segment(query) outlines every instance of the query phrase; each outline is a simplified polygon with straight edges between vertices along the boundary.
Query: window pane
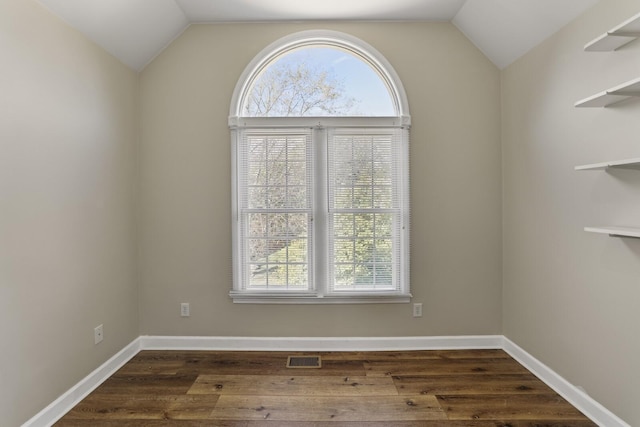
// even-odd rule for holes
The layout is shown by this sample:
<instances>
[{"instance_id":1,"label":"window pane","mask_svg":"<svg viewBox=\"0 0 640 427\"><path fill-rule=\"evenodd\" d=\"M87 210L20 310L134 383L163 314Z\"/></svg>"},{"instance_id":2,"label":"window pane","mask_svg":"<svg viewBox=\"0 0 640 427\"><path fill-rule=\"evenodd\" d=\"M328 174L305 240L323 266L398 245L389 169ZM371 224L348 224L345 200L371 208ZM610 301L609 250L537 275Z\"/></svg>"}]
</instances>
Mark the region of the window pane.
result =
<instances>
[{"instance_id":1,"label":"window pane","mask_svg":"<svg viewBox=\"0 0 640 427\"><path fill-rule=\"evenodd\" d=\"M394 284L395 240L399 234L393 231L398 225L398 213L377 210L394 210L394 192L397 184L394 180L394 155L393 134L385 132L367 134L348 131L332 135L329 142L329 163L330 179L329 184L330 224L331 236L334 240L331 253L334 290L394 290Z\"/></svg>"},{"instance_id":2,"label":"window pane","mask_svg":"<svg viewBox=\"0 0 640 427\"><path fill-rule=\"evenodd\" d=\"M240 199L241 209L260 210L264 212L247 212L243 214L243 240L245 285L247 289L285 290L292 286L305 288L310 286L309 267L309 236L311 216L311 150L311 141L308 134L288 132L271 134L267 131L261 134L249 132L243 135L240 162L245 161L245 179L240 181Z\"/></svg>"},{"instance_id":3,"label":"window pane","mask_svg":"<svg viewBox=\"0 0 640 427\"><path fill-rule=\"evenodd\" d=\"M248 191L247 199L248 208L254 209L267 208L267 194L266 187L262 186L256 186L254 187L249 187L247 191Z\"/></svg>"},{"instance_id":4,"label":"window pane","mask_svg":"<svg viewBox=\"0 0 640 427\"><path fill-rule=\"evenodd\" d=\"M351 287L353 283L354 273L354 269L352 264L348 264L346 265L336 265L335 272L335 276L334 280L336 289L340 289L340 287Z\"/></svg>"},{"instance_id":5,"label":"window pane","mask_svg":"<svg viewBox=\"0 0 640 427\"><path fill-rule=\"evenodd\" d=\"M295 239L288 242L288 261L291 263L307 263L307 239Z\"/></svg>"},{"instance_id":6,"label":"window pane","mask_svg":"<svg viewBox=\"0 0 640 427\"><path fill-rule=\"evenodd\" d=\"M390 135L335 135L331 143L331 163L330 167L333 172L333 181L332 192L330 201L335 209L388 209L393 207L393 171L392 144Z\"/></svg>"},{"instance_id":7,"label":"window pane","mask_svg":"<svg viewBox=\"0 0 640 427\"><path fill-rule=\"evenodd\" d=\"M377 239L375 242L374 260L377 262L385 262L390 263L392 260L392 239Z\"/></svg>"},{"instance_id":8,"label":"window pane","mask_svg":"<svg viewBox=\"0 0 640 427\"><path fill-rule=\"evenodd\" d=\"M267 188L267 195L266 208L271 209L283 209L288 207L287 202L287 187L279 187L273 186Z\"/></svg>"},{"instance_id":9,"label":"window pane","mask_svg":"<svg viewBox=\"0 0 640 427\"><path fill-rule=\"evenodd\" d=\"M250 264L250 270L249 287L260 288L265 288L269 286L269 285L274 286L277 284L277 278L273 276L280 269L280 265L269 265L261 263L256 264Z\"/></svg>"},{"instance_id":10,"label":"window pane","mask_svg":"<svg viewBox=\"0 0 640 427\"><path fill-rule=\"evenodd\" d=\"M287 181L288 185L306 185L307 177L307 173L306 162L290 160L288 162L286 173Z\"/></svg>"},{"instance_id":11,"label":"window pane","mask_svg":"<svg viewBox=\"0 0 640 427\"><path fill-rule=\"evenodd\" d=\"M308 232L310 221L310 214L286 213L253 213L247 215L247 243L249 288L278 289L286 289L291 286L302 286L306 288L309 284L308 269Z\"/></svg>"},{"instance_id":12,"label":"window pane","mask_svg":"<svg viewBox=\"0 0 640 427\"><path fill-rule=\"evenodd\" d=\"M289 186L287 189L287 193L285 206L289 208L302 208L306 207L307 203L307 188L304 186Z\"/></svg>"},{"instance_id":13,"label":"window pane","mask_svg":"<svg viewBox=\"0 0 640 427\"><path fill-rule=\"evenodd\" d=\"M295 287L306 288L308 283L307 274L307 270L306 265L288 265L288 284L290 288Z\"/></svg>"},{"instance_id":14,"label":"window pane","mask_svg":"<svg viewBox=\"0 0 640 427\"><path fill-rule=\"evenodd\" d=\"M257 186L263 186L267 184L266 165L264 161L259 160L249 162L248 169L248 185Z\"/></svg>"},{"instance_id":15,"label":"window pane","mask_svg":"<svg viewBox=\"0 0 640 427\"><path fill-rule=\"evenodd\" d=\"M286 160L269 160L265 163L268 169L267 185L272 186L283 186L287 185L287 164Z\"/></svg>"},{"instance_id":16,"label":"window pane","mask_svg":"<svg viewBox=\"0 0 640 427\"><path fill-rule=\"evenodd\" d=\"M287 149L287 160L290 162L302 162L304 163L307 159L307 145L305 139L289 139Z\"/></svg>"},{"instance_id":17,"label":"window pane","mask_svg":"<svg viewBox=\"0 0 640 427\"><path fill-rule=\"evenodd\" d=\"M334 242L334 259L336 264L353 263L355 258L354 253L355 255L354 240L347 240L341 239Z\"/></svg>"},{"instance_id":18,"label":"window pane","mask_svg":"<svg viewBox=\"0 0 640 427\"><path fill-rule=\"evenodd\" d=\"M338 209L348 209L352 208L353 194L353 189L350 187L335 187L333 192L333 196L332 200L335 208Z\"/></svg>"},{"instance_id":19,"label":"window pane","mask_svg":"<svg viewBox=\"0 0 640 427\"><path fill-rule=\"evenodd\" d=\"M354 227L353 214L335 214L333 218L334 218L333 228L334 230L334 235L336 238L347 237L352 238L354 235Z\"/></svg>"},{"instance_id":20,"label":"window pane","mask_svg":"<svg viewBox=\"0 0 640 427\"><path fill-rule=\"evenodd\" d=\"M309 215L305 214L287 214L287 229L286 236L290 238L301 238L308 237L307 232L309 225Z\"/></svg>"},{"instance_id":21,"label":"window pane","mask_svg":"<svg viewBox=\"0 0 640 427\"><path fill-rule=\"evenodd\" d=\"M306 46L285 53L268 64L251 86L243 108L244 115L250 117L333 116L393 116L397 115L388 87L372 66L360 57L340 48L330 47Z\"/></svg>"},{"instance_id":22,"label":"window pane","mask_svg":"<svg viewBox=\"0 0 640 427\"><path fill-rule=\"evenodd\" d=\"M249 140L248 149L248 162L262 161L265 157L265 149L266 151L265 138L267 137L261 136L254 136Z\"/></svg>"},{"instance_id":23,"label":"window pane","mask_svg":"<svg viewBox=\"0 0 640 427\"><path fill-rule=\"evenodd\" d=\"M374 236L374 228L376 224L374 221L374 214L353 214L356 232L356 236L362 237L365 236Z\"/></svg>"},{"instance_id":24,"label":"window pane","mask_svg":"<svg viewBox=\"0 0 640 427\"><path fill-rule=\"evenodd\" d=\"M394 244L392 227L394 223L394 213L340 213L330 215L330 228L333 232L332 258L333 286L335 291L377 289L392 290L394 285L393 280Z\"/></svg>"},{"instance_id":25,"label":"window pane","mask_svg":"<svg viewBox=\"0 0 640 427\"><path fill-rule=\"evenodd\" d=\"M354 243L355 243L355 263L366 264L374 262L374 239L356 239Z\"/></svg>"},{"instance_id":26,"label":"window pane","mask_svg":"<svg viewBox=\"0 0 640 427\"><path fill-rule=\"evenodd\" d=\"M247 235L250 237L260 237L258 238L266 237L267 221L267 214L248 214L248 230Z\"/></svg>"},{"instance_id":27,"label":"window pane","mask_svg":"<svg viewBox=\"0 0 640 427\"><path fill-rule=\"evenodd\" d=\"M310 186L309 177L310 170L309 161L310 143L306 135L293 135L248 135L246 145L249 151L246 155L247 160L246 195L246 207L250 209L308 209L311 205L309 190Z\"/></svg>"},{"instance_id":28,"label":"window pane","mask_svg":"<svg viewBox=\"0 0 640 427\"><path fill-rule=\"evenodd\" d=\"M248 239L247 243L249 254L249 260L253 262L258 261L265 262L268 255L268 252L266 240L260 239Z\"/></svg>"},{"instance_id":29,"label":"window pane","mask_svg":"<svg viewBox=\"0 0 640 427\"><path fill-rule=\"evenodd\" d=\"M374 208L389 209L393 207L393 187L390 185L378 185L372 189L373 193L372 198L372 204Z\"/></svg>"}]
</instances>

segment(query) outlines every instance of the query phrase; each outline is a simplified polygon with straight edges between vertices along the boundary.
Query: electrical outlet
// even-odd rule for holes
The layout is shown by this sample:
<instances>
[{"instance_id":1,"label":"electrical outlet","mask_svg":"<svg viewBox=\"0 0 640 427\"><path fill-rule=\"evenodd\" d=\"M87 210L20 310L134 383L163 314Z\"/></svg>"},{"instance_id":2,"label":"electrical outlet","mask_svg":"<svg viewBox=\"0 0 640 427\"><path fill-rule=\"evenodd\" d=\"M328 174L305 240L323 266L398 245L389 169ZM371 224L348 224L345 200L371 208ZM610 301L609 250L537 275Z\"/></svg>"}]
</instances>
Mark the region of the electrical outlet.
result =
<instances>
[{"instance_id":1,"label":"electrical outlet","mask_svg":"<svg viewBox=\"0 0 640 427\"><path fill-rule=\"evenodd\" d=\"M180 313L181 317L190 317L190 304L188 303L181 303L181 309Z\"/></svg>"},{"instance_id":2,"label":"electrical outlet","mask_svg":"<svg viewBox=\"0 0 640 427\"><path fill-rule=\"evenodd\" d=\"M413 306L413 317L422 317L422 303L414 303Z\"/></svg>"},{"instance_id":3,"label":"electrical outlet","mask_svg":"<svg viewBox=\"0 0 640 427\"><path fill-rule=\"evenodd\" d=\"M104 337L103 332L103 326L101 323L100 325L94 328L94 344L98 344L102 341Z\"/></svg>"}]
</instances>

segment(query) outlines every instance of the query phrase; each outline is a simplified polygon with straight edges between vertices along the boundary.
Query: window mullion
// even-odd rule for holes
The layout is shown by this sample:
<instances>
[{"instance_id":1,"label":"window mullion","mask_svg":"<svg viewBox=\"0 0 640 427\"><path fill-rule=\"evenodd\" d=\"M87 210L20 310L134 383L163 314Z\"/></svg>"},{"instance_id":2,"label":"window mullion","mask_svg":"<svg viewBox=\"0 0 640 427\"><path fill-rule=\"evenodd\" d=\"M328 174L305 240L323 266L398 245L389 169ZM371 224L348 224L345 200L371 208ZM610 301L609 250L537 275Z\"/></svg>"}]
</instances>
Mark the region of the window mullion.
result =
<instances>
[{"instance_id":1,"label":"window mullion","mask_svg":"<svg viewBox=\"0 0 640 427\"><path fill-rule=\"evenodd\" d=\"M325 128L317 127L312 130L312 145L314 152L314 174L313 226L314 240L314 258L309 261L313 263L315 290L318 296L322 297L327 294L328 276L327 272L328 268L328 251L330 243L328 239L328 220L327 216L328 208L328 193L327 189L328 185L327 162L327 132Z\"/></svg>"}]
</instances>

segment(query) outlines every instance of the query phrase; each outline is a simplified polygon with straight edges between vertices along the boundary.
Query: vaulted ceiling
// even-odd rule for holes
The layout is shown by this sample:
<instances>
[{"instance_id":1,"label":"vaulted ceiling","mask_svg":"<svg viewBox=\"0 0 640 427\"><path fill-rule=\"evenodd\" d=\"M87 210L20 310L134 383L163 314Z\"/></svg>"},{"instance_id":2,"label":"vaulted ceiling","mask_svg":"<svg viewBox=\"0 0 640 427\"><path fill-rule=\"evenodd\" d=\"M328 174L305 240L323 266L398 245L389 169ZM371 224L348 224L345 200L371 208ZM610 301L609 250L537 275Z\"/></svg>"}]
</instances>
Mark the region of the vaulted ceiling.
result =
<instances>
[{"instance_id":1,"label":"vaulted ceiling","mask_svg":"<svg viewBox=\"0 0 640 427\"><path fill-rule=\"evenodd\" d=\"M599 0L324 0L317 2L298 0L38 0L41 4L133 69L141 70L192 23L346 20L347 21L386 20L403 21L450 21L462 32L499 68L504 68L593 5Z\"/></svg>"}]
</instances>

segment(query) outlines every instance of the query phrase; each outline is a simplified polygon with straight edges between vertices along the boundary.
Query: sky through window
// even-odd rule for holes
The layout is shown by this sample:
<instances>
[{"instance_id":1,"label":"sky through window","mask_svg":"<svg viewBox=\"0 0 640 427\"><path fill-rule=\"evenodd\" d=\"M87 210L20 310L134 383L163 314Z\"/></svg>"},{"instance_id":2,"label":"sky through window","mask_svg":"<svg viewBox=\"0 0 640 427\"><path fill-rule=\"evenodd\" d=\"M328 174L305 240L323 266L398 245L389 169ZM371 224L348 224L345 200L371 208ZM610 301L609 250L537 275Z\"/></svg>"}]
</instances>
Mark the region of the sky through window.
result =
<instances>
[{"instance_id":1,"label":"sky through window","mask_svg":"<svg viewBox=\"0 0 640 427\"><path fill-rule=\"evenodd\" d=\"M391 95L384 81L369 64L357 56L343 49L328 47L305 46L282 55L267 65L252 85L245 100L243 112L246 116L271 117L284 116L367 116L380 117L397 115Z\"/></svg>"}]
</instances>

